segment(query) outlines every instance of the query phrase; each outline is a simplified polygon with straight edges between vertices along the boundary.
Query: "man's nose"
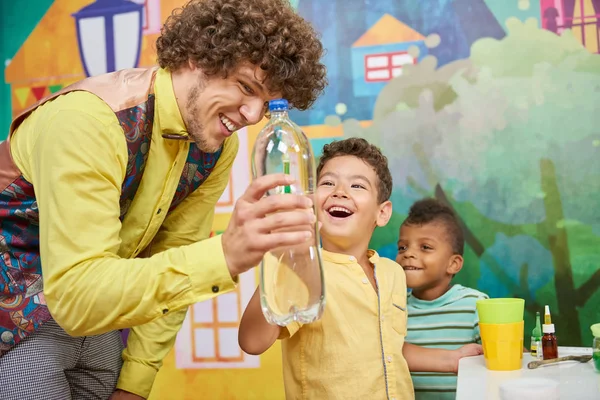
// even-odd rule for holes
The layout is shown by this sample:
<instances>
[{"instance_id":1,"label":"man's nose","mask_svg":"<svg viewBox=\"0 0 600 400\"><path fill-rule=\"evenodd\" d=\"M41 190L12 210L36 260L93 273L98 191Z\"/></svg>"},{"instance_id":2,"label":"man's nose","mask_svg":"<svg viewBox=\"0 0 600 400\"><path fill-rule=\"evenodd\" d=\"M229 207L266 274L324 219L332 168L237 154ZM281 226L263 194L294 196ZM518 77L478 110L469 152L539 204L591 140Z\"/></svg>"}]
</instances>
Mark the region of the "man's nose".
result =
<instances>
[{"instance_id":1,"label":"man's nose","mask_svg":"<svg viewBox=\"0 0 600 400\"><path fill-rule=\"evenodd\" d=\"M252 125L256 124L264 117L265 109L264 102L260 99L256 98L248 101L240 107L240 112L243 118L246 120L247 124Z\"/></svg>"}]
</instances>

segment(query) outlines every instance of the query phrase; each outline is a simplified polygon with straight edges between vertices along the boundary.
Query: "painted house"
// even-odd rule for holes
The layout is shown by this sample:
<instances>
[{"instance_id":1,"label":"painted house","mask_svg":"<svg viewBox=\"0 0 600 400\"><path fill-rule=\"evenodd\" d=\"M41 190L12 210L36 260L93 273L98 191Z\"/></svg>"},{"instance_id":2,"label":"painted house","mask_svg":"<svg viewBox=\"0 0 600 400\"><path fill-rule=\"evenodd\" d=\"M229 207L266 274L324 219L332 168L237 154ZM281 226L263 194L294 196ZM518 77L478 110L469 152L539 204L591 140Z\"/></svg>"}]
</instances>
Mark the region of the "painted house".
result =
<instances>
[{"instance_id":1,"label":"painted house","mask_svg":"<svg viewBox=\"0 0 600 400\"><path fill-rule=\"evenodd\" d=\"M385 14L372 27L353 43L351 53L353 89L355 97L377 96L389 80L402 75L404 65L415 64L426 55L428 50L425 44L425 37L421 34L395 18L389 14ZM418 53L417 58L410 54ZM419 50L414 53L415 48Z\"/></svg>"},{"instance_id":2,"label":"painted house","mask_svg":"<svg viewBox=\"0 0 600 400\"><path fill-rule=\"evenodd\" d=\"M291 110L290 117L301 126L323 125L328 116L336 115L336 105L343 104L347 107L342 119L354 119L360 121L372 121L373 111L380 89L385 85L386 79L400 73L403 65L411 60L404 53L414 45L420 49L417 61L426 55L436 56L438 69L455 60L469 57L471 45L482 37L500 39L505 36L504 30L484 0L438 0L416 1L380 0L330 0L326 1L308 0L298 0L298 13L311 22L322 35L322 42L327 51L323 60L327 68L329 83L324 93L310 110L305 111ZM442 39L437 47L427 49L424 45L424 38L434 34ZM401 53L386 62L383 58L373 58L368 64L365 56L384 54L390 55L395 52ZM381 80L367 82L366 66L372 78ZM384 68L389 68L389 72L384 72Z\"/></svg>"},{"instance_id":3,"label":"painted house","mask_svg":"<svg viewBox=\"0 0 600 400\"><path fill-rule=\"evenodd\" d=\"M600 53L600 0L540 0L540 16L542 28L553 32L560 35L566 29L571 29L573 36L579 40L587 50L593 53Z\"/></svg>"}]
</instances>

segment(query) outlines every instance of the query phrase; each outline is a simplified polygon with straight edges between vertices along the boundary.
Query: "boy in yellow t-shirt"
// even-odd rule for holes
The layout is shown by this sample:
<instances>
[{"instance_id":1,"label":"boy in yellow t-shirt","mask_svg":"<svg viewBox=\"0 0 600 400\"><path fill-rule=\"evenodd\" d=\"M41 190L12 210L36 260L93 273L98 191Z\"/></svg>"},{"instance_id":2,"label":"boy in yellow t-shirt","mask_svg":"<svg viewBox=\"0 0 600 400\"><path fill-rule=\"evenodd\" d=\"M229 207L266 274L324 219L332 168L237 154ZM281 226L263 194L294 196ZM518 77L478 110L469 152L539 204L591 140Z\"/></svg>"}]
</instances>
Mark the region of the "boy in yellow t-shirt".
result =
<instances>
[{"instance_id":1,"label":"boy in yellow t-shirt","mask_svg":"<svg viewBox=\"0 0 600 400\"><path fill-rule=\"evenodd\" d=\"M398 399L414 399L414 394L409 369L415 371L456 372L460 357L482 353L478 345L469 345L453 351L423 348L405 343L407 321L405 272L398 264L367 248L375 227L387 225L392 213L390 198L392 181L386 158L379 149L363 139L351 138L326 145L317 170L318 176L316 202L320 220L327 302L322 318L314 323L304 325L292 323L285 327L268 324L262 313L258 289L250 301L242 319L239 332L239 345L248 354L260 354L267 350L278 338L282 340L284 382L287 399Z\"/></svg>"}]
</instances>

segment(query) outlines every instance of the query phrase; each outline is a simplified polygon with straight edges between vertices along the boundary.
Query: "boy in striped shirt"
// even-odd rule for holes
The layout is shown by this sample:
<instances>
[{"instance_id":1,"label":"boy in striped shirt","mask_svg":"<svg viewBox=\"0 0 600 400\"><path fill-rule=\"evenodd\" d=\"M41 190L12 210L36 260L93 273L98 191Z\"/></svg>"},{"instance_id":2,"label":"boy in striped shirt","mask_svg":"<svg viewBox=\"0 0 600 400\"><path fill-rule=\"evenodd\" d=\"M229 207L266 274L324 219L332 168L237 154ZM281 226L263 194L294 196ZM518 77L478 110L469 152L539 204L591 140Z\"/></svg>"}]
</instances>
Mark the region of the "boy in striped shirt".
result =
<instances>
[{"instance_id":1,"label":"boy in striped shirt","mask_svg":"<svg viewBox=\"0 0 600 400\"><path fill-rule=\"evenodd\" d=\"M406 342L424 347L453 350L471 343L480 343L480 338L476 305L476 300L488 298L487 294L456 284L452 285L452 277L462 269L464 241L463 234L457 218L451 208L435 199L423 199L413 204L406 219L401 226L399 236L397 262L405 269L407 285L412 290L407 299L408 315L408 330ZM434 400L455 399L456 393L456 375L449 373L435 373L411 372L416 400Z\"/></svg>"}]
</instances>

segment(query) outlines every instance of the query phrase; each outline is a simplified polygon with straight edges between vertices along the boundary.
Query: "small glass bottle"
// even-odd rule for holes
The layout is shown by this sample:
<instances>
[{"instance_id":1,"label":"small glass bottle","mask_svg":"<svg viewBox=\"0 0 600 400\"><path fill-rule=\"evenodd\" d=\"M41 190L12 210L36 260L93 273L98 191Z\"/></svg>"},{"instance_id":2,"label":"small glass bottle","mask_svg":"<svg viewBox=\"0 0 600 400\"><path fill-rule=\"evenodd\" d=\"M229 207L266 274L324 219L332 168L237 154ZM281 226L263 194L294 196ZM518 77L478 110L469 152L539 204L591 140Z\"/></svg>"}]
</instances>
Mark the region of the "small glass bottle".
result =
<instances>
[{"instance_id":1,"label":"small glass bottle","mask_svg":"<svg viewBox=\"0 0 600 400\"><path fill-rule=\"evenodd\" d=\"M324 309L325 301L325 292L323 268L321 255L319 234L316 221L309 229L313 232L312 238L302 245L274 249L265 255L261 263L260 272L260 290L261 308L268 323L286 326L291 322L310 323L320 318ZM268 174L283 173L293 176L296 180L292 185L279 187L268 192L266 196L292 194L312 197L315 191L316 181L316 168L313 152L309 141L300 128L288 116L288 102L283 99L269 101L270 120L257 137L252 156L252 170L255 178ZM313 202L313 213L317 215L316 202Z\"/></svg>"},{"instance_id":2,"label":"small glass bottle","mask_svg":"<svg viewBox=\"0 0 600 400\"><path fill-rule=\"evenodd\" d=\"M545 360L558 358L558 350L557 339L555 333L555 329L554 324L543 324L543 330L542 343L543 359Z\"/></svg>"},{"instance_id":3,"label":"small glass bottle","mask_svg":"<svg viewBox=\"0 0 600 400\"><path fill-rule=\"evenodd\" d=\"M538 359L542 359L541 342L542 333L541 326L540 313L536 311L536 323L535 327L532 332L530 346L530 350L531 356Z\"/></svg>"}]
</instances>

